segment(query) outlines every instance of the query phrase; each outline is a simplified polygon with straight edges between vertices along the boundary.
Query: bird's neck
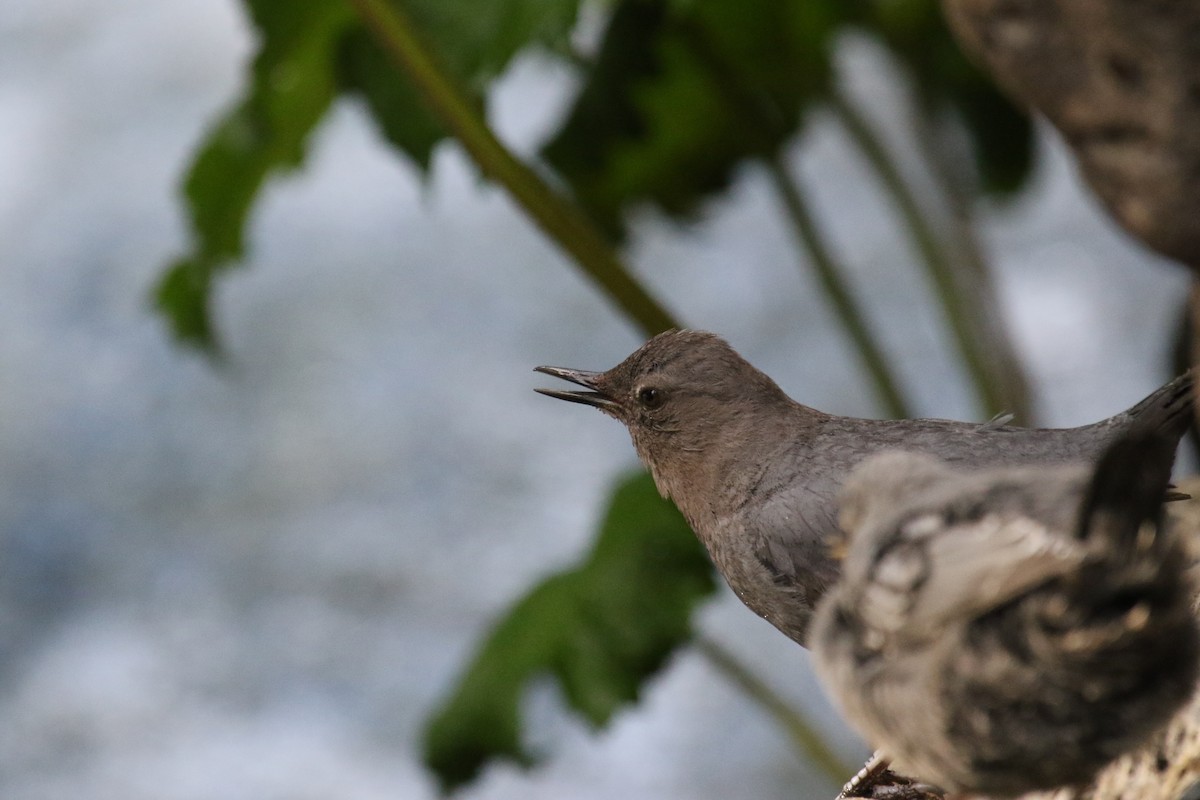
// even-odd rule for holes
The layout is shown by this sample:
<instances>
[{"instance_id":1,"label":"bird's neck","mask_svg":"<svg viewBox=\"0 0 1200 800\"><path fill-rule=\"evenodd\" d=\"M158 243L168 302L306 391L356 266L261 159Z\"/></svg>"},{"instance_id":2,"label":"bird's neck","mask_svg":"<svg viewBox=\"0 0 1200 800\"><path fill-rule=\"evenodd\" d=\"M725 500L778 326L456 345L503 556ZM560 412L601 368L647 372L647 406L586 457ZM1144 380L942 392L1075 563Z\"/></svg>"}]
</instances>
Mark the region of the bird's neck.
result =
<instances>
[{"instance_id":1,"label":"bird's neck","mask_svg":"<svg viewBox=\"0 0 1200 800\"><path fill-rule=\"evenodd\" d=\"M738 511L753 494L765 473L778 463L782 453L794 449L812 436L825 414L789 400L784 405L750 409L715 429L703 445L676 451L667 463L646 462L661 493L673 500L695 530L701 534L710 526Z\"/></svg>"}]
</instances>

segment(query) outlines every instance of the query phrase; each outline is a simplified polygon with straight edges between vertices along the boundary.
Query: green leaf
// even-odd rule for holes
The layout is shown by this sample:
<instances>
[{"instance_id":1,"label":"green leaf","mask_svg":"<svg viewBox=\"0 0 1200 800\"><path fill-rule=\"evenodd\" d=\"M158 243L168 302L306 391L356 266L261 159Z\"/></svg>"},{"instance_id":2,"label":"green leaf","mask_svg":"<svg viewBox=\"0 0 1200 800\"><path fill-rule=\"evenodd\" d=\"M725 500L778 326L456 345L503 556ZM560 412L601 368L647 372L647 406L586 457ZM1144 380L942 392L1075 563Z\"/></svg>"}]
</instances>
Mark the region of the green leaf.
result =
<instances>
[{"instance_id":1,"label":"green leaf","mask_svg":"<svg viewBox=\"0 0 1200 800\"><path fill-rule=\"evenodd\" d=\"M968 60L950 33L936 0L876 0L861 21L867 32L881 39L899 60L907 65L916 83L922 101L934 111L949 107L959 115L972 139L977 167L985 191L996 194L1009 194L1021 188L1032 171L1034 137L1031 119L1002 95L991 79Z\"/></svg>"},{"instance_id":2,"label":"green leaf","mask_svg":"<svg viewBox=\"0 0 1200 800\"><path fill-rule=\"evenodd\" d=\"M404 5L438 56L441 66L483 106L483 93L519 52L528 47L540 46L552 51L563 51L575 22L579 0L456 0L412 0ZM344 41L341 64L342 88L362 95L383 135L423 170L428 168L434 146L446 135L441 125L427 112L419 97L367 31L359 30Z\"/></svg>"},{"instance_id":3,"label":"green leaf","mask_svg":"<svg viewBox=\"0 0 1200 800\"><path fill-rule=\"evenodd\" d=\"M164 312L175 336L180 341L211 345L215 342L209 307L209 295L213 269L211 265L199 261L195 258L184 258L177 261L168 268L160 279L155 292L155 301L158 308Z\"/></svg>"},{"instance_id":4,"label":"green leaf","mask_svg":"<svg viewBox=\"0 0 1200 800\"><path fill-rule=\"evenodd\" d=\"M955 88L953 100L974 142L976 163L984 191L996 195L1011 195L1023 188L1033 170L1035 137L1031 118L997 91L990 79L961 84Z\"/></svg>"},{"instance_id":5,"label":"green leaf","mask_svg":"<svg viewBox=\"0 0 1200 800\"><path fill-rule=\"evenodd\" d=\"M377 126L388 142L410 158L423 171L428 170L435 145L446 136L445 129L427 112L414 88L398 74L390 58L379 46L367 31L358 28L346 38L342 46L340 74L343 90L359 94L366 103Z\"/></svg>"},{"instance_id":6,"label":"green leaf","mask_svg":"<svg viewBox=\"0 0 1200 800\"><path fill-rule=\"evenodd\" d=\"M685 218L694 214L704 199L725 189L738 165L747 159L770 155L799 130L805 109L824 94L831 76L830 54L837 34L851 25L884 42L910 67L922 99L934 108L955 108L970 132L985 185L991 192L1017 189L1029 174L1033 137L1028 119L1007 102L987 78L967 61L949 34L935 0L744 0L622 0L614 8L597 57L563 126L542 151L545 157L570 184L581 202L613 237L621 236L624 214L639 203L651 203L669 214Z\"/></svg>"},{"instance_id":7,"label":"green leaf","mask_svg":"<svg viewBox=\"0 0 1200 800\"><path fill-rule=\"evenodd\" d=\"M506 757L527 765L533 759L521 744L520 700L533 679L549 674L556 680L570 706L594 726L604 725L621 705L635 701L642 683L663 666L670 653L689 639L691 610L714 589L713 570L702 548L676 509L660 497L648 476L643 474L623 481L615 491L594 547L579 566L544 580L505 614L493 629L443 706L428 721L424 740L425 760L447 790L473 780L489 760Z\"/></svg>"},{"instance_id":8,"label":"green leaf","mask_svg":"<svg viewBox=\"0 0 1200 800\"><path fill-rule=\"evenodd\" d=\"M511 59L525 48L539 46L556 51L563 49L575 24L580 0L419 0L412 0L404 4L441 55L447 68L472 89L481 91L508 66Z\"/></svg>"},{"instance_id":9,"label":"green leaf","mask_svg":"<svg viewBox=\"0 0 1200 800\"><path fill-rule=\"evenodd\" d=\"M213 349L215 341L209 308L209 294L214 276L244 252L244 232L249 211L265 179L273 172L292 168L302 161L309 134L334 98L335 85L331 58L338 41L353 19L343 0L309 0L297 4L266 0L252 0L248 5L260 35L260 45L251 70L251 79L245 97L214 127L200 147L186 178L184 189L193 235L192 251L169 268L155 290L156 306L166 314L177 336L191 344Z\"/></svg>"},{"instance_id":10,"label":"green leaf","mask_svg":"<svg viewBox=\"0 0 1200 800\"><path fill-rule=\"evenodd\" d=\"M736 3L714 0L669 3L662 0L622 0L613 11L596 60L562 129L543 150L544 157L569 181L580 200L610 234L620 235L623 212L637 203L650 202L673 215L689 216L707 196L726 188L737 165L746 158L770 155L798 129L804 108L822 92L830 75L829 49L843 12L841 0L746 0Z\"/></svg>"},{"instance_id":11,"label":"green leaf","mask_svg":"<svg viewBox=\"0 0 1200 800\"><path fill-rule=\"evenodd\" d=\"M154 292L155 305L166 315L177 338L211 350L216 345L209 306L214 277L245 253L245 230L254 203L268 177L302 164L309 136L340 92L362 94L388 141L426 169L435 144L445 135L402 76L360 27L356 16L346 0L245 0L260 40L243 98L212 129L199 148L186 177L184 190L193 236L192 249L167 269ZM579 0L409 0L413 15L438 49L444 67L482 98L483 91L521 49L536 44L562 51L574 23Z\"/></svg>"}]
</instances>

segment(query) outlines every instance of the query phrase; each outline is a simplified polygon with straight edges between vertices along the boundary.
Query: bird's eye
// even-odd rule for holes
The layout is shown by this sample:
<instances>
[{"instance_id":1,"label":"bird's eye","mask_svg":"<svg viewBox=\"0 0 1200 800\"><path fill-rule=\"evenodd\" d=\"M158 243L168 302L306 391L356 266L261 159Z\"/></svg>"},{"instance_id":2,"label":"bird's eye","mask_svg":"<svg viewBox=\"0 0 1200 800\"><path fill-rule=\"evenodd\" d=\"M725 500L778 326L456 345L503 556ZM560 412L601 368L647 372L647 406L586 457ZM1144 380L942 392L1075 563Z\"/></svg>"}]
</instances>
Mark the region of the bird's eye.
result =
<instances>
[{"instance_id":1,"label":"bird's eye","mask_svg":"<svg viewBox=\"0 0 1200 800\"><path fill-rule=\"evenodd\" d=\"M657 388L647 386L638 390L637 397L640 404L645 408L654 409L660 407L663 403L665 399L665 395L663 391Z\"/></svg>"}]
</instances>

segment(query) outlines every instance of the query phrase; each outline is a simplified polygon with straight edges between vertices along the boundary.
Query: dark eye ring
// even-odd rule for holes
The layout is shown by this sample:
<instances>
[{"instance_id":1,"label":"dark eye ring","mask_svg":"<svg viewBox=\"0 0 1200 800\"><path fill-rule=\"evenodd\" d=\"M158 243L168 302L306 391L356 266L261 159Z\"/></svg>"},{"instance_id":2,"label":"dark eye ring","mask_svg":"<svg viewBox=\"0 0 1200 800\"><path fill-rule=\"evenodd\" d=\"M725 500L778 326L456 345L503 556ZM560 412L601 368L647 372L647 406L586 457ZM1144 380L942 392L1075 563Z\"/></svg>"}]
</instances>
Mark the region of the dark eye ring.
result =
<instances>
[{"instance_id":1,"label":"dark eye ring","mask_svg":"<svg viewBox=\"0 0 1200 800\"><path fill-rule=\"evenodd\" d=\"M644 407L652 409L660 407L663 403L665 399L665 394L660 390L654 387L643 387L638 391L637 396L639 401Z\"/></svg>"}]
</instances>

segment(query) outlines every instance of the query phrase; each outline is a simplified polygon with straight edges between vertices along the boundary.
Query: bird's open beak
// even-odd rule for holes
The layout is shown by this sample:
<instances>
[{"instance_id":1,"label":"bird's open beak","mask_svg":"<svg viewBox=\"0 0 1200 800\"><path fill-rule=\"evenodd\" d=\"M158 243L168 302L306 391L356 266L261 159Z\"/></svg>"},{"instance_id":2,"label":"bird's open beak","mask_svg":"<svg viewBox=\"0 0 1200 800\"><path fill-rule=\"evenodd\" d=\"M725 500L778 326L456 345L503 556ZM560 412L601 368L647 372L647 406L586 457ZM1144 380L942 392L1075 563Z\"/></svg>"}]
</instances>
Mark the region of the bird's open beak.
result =
<instances>
[{"instance_id":1,"label":"bird's open beak","mask_svg":"<svg viewBox=\"0 0 1200 800\"><path fill-rule=\"evenodd\" d=\"M552 397L568 401L593 406L608 411L615 411L618 407L617 403L602 391L598 389L597 380L603 373L548 366L537 366L534 371L553 376L584 387L592 391L535 389L536 392Z\"/></svg>"}]
</instances>

